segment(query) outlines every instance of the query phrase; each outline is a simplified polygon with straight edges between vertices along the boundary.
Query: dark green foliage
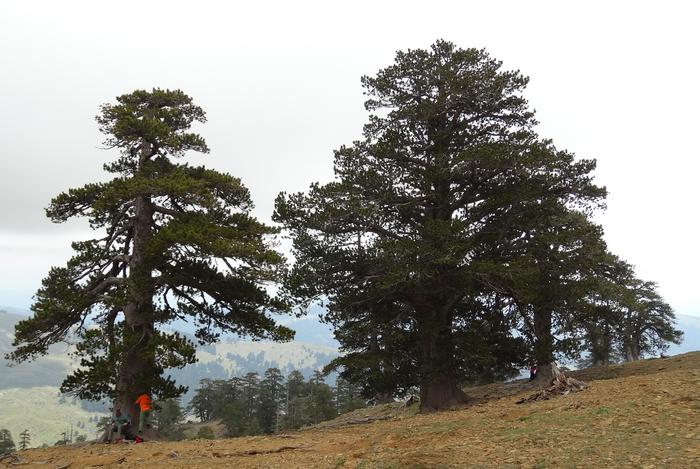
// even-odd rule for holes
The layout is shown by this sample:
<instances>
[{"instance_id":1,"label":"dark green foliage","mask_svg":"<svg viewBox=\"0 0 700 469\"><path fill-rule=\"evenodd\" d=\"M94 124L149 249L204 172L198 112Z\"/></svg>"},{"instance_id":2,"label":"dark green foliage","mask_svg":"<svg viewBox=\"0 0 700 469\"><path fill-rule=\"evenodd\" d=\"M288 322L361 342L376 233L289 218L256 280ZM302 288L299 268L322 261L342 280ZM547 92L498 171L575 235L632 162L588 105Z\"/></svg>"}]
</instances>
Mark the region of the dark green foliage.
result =
<instances>
[{"instance_id":1,"label":"dark green foliage","mask_svg":"<svg viewBox=\"0 0 700 469\"><path fill-rule=\"evenodd\" d=\"M46 353L49 345L64 339L70 332L78 337L76 352L82 366L65 380L61 389L85 399L115 398L134 417L134 396L145 389L161 399L174 398L185 390L163 373L165 369L182 367L196 361L193 343L178 334L165 332L163 326L179 318L197 324L196 338L202 343L212 343L224 332L287 341L294 335L290 329L276 325L271 315L288 311L287 302L269 295L267 287L276 282L284 268L284 258L269 247L269 237L277 231L255 220L249 213L253 206L249 193L238 178L201 167L191 167L176 160L190 151L209 152L202 137L188 130L193 122L205 122L204 112L183 92L155 89L149 92L140 90L117 98L117 103L103 105L97 119L108 147L119 149L120 157L104 167L118 176L108 182L94 183L61 194L52 200L46 214L56 223L77 216L87 217L92 228L103 231L104 237L72 243L75 254L64 267L53 267L37 293L33 317L17 324L13 351L8 357L20 362Z\"/></svg>"},{"instance_id":2,"label":"dark green foliage","mask_svg":"<svg viewBox=\"0 0 700 469\"><path fill-rule=\"evenodd\" d=\"M15 447L15 444L12 438L10 431L6 429L0 429L0 454L8 453L14 451Z\"/></svg>"},{"instance_id":3,"label":"dark green foliage","mask_svg":"<svg viewBox=\"0 0 700 469\"><path fill-rule=\"evenodd\" d=\"M641 280L635 276L632 266L612 255L608 255L594 279L595 287L582 301L580 311L572 325L572 336L579 341L583 350L589 352L582 364L605 365L623 360L636 360L668 350L669 343L681 343L682 332L675 328L675 316L672 309L659 294L655 283Z\"/></svg>"},{"instance_id":4,"label":"dark green foliage","mask_svg":"<svg viewBox=\"0 0 700 469\"><path fill-rule=\"evenodd\" d=\"M628 298L626 302L622 323L620 328L621 336L620 347L627 360L638 360L643 357L668 350L669 343L680 344L683 334L674 327L675 317L672 309L663 299L656 290L657 286L654 282L644 281L634 278L626 284Z\"/></svg>"},{"instance_id":5,"label":"dark green foliage","mask_svg":"<svg viewBox=\"0 0 700 469\"><path fill-rule=\"evenodd\" d=\"M274 218L292 232L297 263L287 285L294 293L309 299L325 297L345 315L340 321L348 323L364 315L382 315L378 301L393 305L389 308L406 316L396 325L404 324L417 339L417 370L423 410L453 406L463 400L458 383L484 366L463 363L475 355L460 342L480 332L468 333L481 314L475 307L492 293L505 292L512 275L509 260L523 251L523 228L546 218L552 207L563 207L582 216L601 204L606 191L591 183L592 160L577 159L534 134L535 118L521 94L528 80L516 71L502 71L499 63L482 50L460 48L440 40L429 49L397 53L395 64L362 81L369 97L365 107L372 113L364 129L364 139L335 151L335 181L325 185L313 184L307 194L279 194ZM515 343L508 329L496 328L503 337L488 339L493 343ZM347 307L355 290L355 308ZM513 369L519 359L504 367ZM366 332L358 329L357 336L366 336ZM361 257L372 259L365 266Z\"/></svg>"},{"instance_id":6,"label":"dark green foliage","mask_svg":"<svg viewBox=\"0 0 700 469\"><path fill-rule=\"evenodd\" d=\"M323 381L321 372L316 371L310 380L304 381L303 377L294 372L290 373L287 382L287 390L285 414L280 425L282 429L294 429L318 423L337 416L333 390Z\"/></svg>"},{"instance_id":7,"label":"dark green foliage","mask_svg":"<svg viewBox=\"0 0 700 469\"><path fill-rule=\"evenodd\" d=\"M459 371L464 384L485 384L504 380L518 375L520 370L527 364L528 348L525 337L513 334L517 324L516 309L508 297L498 293L487 294L483 293L468 307L469 313L465 313L462 320L455 323L454 330L456 349L456 361L459 365Z\"/></svg>"},{"instance_id":8,"label":"dark green foliage","mask_svg":"<svg viewBox=\"0 0 700 469\"><path fill-rule=\"evenodd\" d=\"M200 428L197 434L197 438L204 439L214 439L215 435L213 429L209 426L205 426Z\"/></svg>"},{"instance_id":9,"label":"dark green foliage","mask_svg":"<svg viewBox=\"0 0 700 469\"><path fill-rule=\"evenodd\" d=\"M331 387L323 381L323 375L320 371L316 371L313 376L309 381L308 386L308 397L309 411L311 419L311 423L316 424L322 421L332 419L337 415L336 410L336 406L334 402L334 393Z\"/></svg>"},{"instance_id":10,"label":"dark green foliage","mask_svg":"<svg viewBox=\"0 0 700 469\"><path fill-rule=\"evenodd\" d=\"M241 400L237 400L224 404L222 407L217 409L217 415L220 417L226 428L228 436L234 437L246 435L251 425L249 423L252 419L249 418L246 411L245 403Z\"/></svg>"},{"instance_id":11,"label":"dark green foliage","mask_svg":"<svg viewBox=\"0 0 700 469\"><path fill-rule=\"evenodd\" d=\"M184 420L184 415L178 399L169 399L168 400L160 401L154 403L154 411L152 417L153 422L157 429L160 436L169 440L180 440L184 438L184 434L181 427Z\"/></svg>"},{"instance_id":12,"label":"dark green foliage","mask_svg":"<svg viewBox=\"0 0 700 469\"><path fill-rule=\"evenodd\" d=\"M29 432L28 429L26 429L20 433L19 449L22 450L28 449L31 442L31 437Z\"/></svg>"},{"instance_id":13,"label":"dark green foliage","mask_svg":"<svg viewBox=\"0 0 700 469\"><path fill-rule=\"evenodd\" d=\"M339 370L341 379L361 386L360 395L366 399L381 402L389 402L396 396L403 395L418 382L417 364L419 360L417 336L407 316L403 315L390 304L377 304L369 311L360 311L358 307L343 309L337 303L331 303L326 317L335 326L335 337L341 345L341 355L333 360L324 368L324 372Z\"/></svg>"},{"instance_id":14,"label":"dark green foliage","mask_svg":"<svg viewBox=\"0 0 700 469\"><path fill-rule=\"evenodd\" d=\"M203 422L207 421L213 418L214 406L214 385L211 379L204 379L200 381L200 387L195 392L194 396L187 407L187 411L193 413L196 418Z\"/></svg>"},{"instance_id":15,"label":"dark green foliage","mask_svg":"<svg viewBox=\"0 0 700 469\"><path fill-rule=\"evenodd\" d=\"M308 382L298 370L292 370L286 380L277 368L269 368L264 374L263 378L259 379L256 373L248 373L243 377L235 377L229 380L202 380L201 387L197 389L187 409L204 422L220 419L226 427L228 437L273 433L281 430L294 429L313 424L336 417L339 412L346 412L364 406L364 401L359 398L359 390L354 386L341 380L337 382L338 389L332 388L324 382L322 373L317 371Z\"/></svg>"},{"instance_id":16,"label":"dark green foliage","mask_svg":"<svg viewBox=\"0 0 700 469\"><path fill-rule=\"evenodd\" d=\"M365 407L365 400L362 395L362 391L358 385L339 377L336 381L335 392L335 398L336 410L338 414L343 414L361 408Z\"/></svg>"},{"instance_id":17,"label":"dark green foliage","mask_svg":"<svg viewBox=\"0 0 700 469\"><path fill-rule=\"evenodd\" d=\"M305 412L307 400L307 388L304 377L298 370L294 370L288 374L286 386L285 413L282 427L286 429L295 428L300 428L306 420L306 412Z\"/></svg>"},{"instance_id":18,"label":"dark green foliage","mask_svg":"<svg viewBox=\"0 0 700 469\"><path fill-rule=\"evenodd\" d=\"M192 99L180 90L168 90L155 89L151 91L137 90L130 94L117 97L118 105L104 104L101 108L101 113L96 119L100 127L100 131L108 136L104 143L110 147L121 148L131 148L139 145L145 141L158 146L165 152L176 157L182 156L188 151L208 153L209 149L201 136L188 131L193 122L206 122L205 111L192 103ZM135 160L127 158L125 168L137 169L130 165Z\"/></svg>"},{"instance_id":19,"label":"dark green foliage","mask_svg":"<svg viewBox=\"0 0 700 469\"><path fill-rule=\"evenodd\" d=\"M241 380L241 391L240 398L244 405L245 414L247 418L252 419L257 416L257 413L260 397L259 381L258 374L254 372L248 372Z\"/></svg>"},{"instance_id":20,"label":"dark green foliage","mask_svg":"<svg viewBox=\"0 0 700 469\"><path fill-rule=\"evenodd\" d=\"M387 400L419 384L423 411L450 407L463 401L460 384L489 382L513 376L530 361L547 368L559 353L574 357L581 352L582 336L596 355L618 349L630 359L678 340L671 311L649 284L621 279L603 281L610 256L602 237L602 229L589 220L594 210L604 207L605 190L592 182L595 160L578 159L536 135L534 116L522 94L528 80L517 71L506 71L483 50L461 49L440 40L429 49L398 52L394 64L363 80L370 114L362 140L335 151L335 181L325 185L312 184L307 193L279 194L274 217L290 231L297 261L285 285L307 303L318 299L328 305L324 319L333 325L344 354L325 369L339 369L342 378L362 386L364 397Z\"/></svg>"},{"instance_id":21,"label":"dark green foliage","mask_svg":"<svg viewBox=\"0 0 700 469\"><path fill-rule=\"evenodd\" d=\"M271 368L266 371L264 378L260 383L258 413L258 420L260 424L261 431L268 434L274 432L278 429L280 409L280 404L285 394L284 379L279 369L275 368Z\"/></svg>"},{"instance_id":22,"label":"dark green foliage","mask_svg":"<svg viewBox=\"0 0 700 469\"><path fill-rule=\"evenodd\" d=\"M602 229L588 220L584 214L556 202L546 207L542 206L522 227L522 236L514 240L504 254L508 269L506 273L498 282L504 292L512 299L521 320L520 332L531 344L531 361L540 367L549 366L557 353L572 354L572 342L561 340L561 333L571 327L571 322L581 310L581 300L595 290L597 272L607 256L606 246L602 238Z\"/></svg>"}]
</instances>

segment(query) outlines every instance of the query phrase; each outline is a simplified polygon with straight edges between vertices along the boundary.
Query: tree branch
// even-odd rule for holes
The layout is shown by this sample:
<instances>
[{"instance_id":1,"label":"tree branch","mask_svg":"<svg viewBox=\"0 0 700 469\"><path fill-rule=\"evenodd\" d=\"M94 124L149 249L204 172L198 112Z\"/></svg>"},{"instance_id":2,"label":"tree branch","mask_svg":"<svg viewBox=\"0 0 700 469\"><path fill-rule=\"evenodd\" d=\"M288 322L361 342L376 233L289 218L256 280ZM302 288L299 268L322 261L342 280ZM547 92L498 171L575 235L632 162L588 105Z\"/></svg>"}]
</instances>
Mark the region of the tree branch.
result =
<instances>
[{"instance_id":1,"label":"tree branch","mask_svg":"<svg viewBox=\"0 0 700 469\"><path fill-rule=\"evenodd\" d=\"M163 214L167 215L176 216L182 215L183 212L158 205L153 205L153 207L154 211Z\"/></svg>"}]
</instances>

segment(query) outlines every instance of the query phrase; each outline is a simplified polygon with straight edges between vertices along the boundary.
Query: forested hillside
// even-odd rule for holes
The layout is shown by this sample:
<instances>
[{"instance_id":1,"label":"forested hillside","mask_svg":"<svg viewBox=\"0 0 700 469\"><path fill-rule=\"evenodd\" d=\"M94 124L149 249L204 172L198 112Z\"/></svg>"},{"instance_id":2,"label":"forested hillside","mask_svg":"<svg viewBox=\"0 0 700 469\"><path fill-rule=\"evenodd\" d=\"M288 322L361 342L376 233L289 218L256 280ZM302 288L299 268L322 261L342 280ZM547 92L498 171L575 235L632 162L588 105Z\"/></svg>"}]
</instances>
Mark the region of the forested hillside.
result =
<instances>
[{"instance_id":1,"label":"forested hillside","mask_svg":"<svg viewBox=\"0 0 700 469\"><path fill-rule=\"evenodd\" d=\"M0 428L8 428L15 437L27 427L33 436L32 445L53 444L73 425L76 435L85 434L90 439L95 438L97 418L106 415L107 403L81 401L69 396L61 395L59 388L68 371L76 365L69 355L71 349L68 344L58 344L51 347L49 354L32 362L20 364L10 364L3 355L10 351L15 324L26 316L0 311L0 386ZM188 404L203 379L216 380L226 380L253 372L263 375L266 369L273 367L279 368L286 375L294 369L302 373L304 377L310 378L314 371L321 369L337 355L337 350L329 346L302 342L280 343L240 341L226 341L199 349L200 362L181 369L170 370L174 379L190 389L180 398L184 406Z\"/></svg>"}]
</instances>

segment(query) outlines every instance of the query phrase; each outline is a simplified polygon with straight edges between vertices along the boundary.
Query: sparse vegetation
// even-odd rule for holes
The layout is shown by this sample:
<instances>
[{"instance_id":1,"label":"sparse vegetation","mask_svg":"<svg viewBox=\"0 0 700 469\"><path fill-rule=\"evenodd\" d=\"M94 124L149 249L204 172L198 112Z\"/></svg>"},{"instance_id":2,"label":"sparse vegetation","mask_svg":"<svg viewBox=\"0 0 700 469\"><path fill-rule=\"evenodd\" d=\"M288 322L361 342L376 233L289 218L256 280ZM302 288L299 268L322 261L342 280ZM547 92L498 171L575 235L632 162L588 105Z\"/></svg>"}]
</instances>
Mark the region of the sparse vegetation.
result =
<instances>
[{"instance_id":1,"label":"sparse vegetation","mask_svg":"<svg viewBox=\"0 0 700 469\"><path fill-rule=\"evenodd\" d=\"M25 450L25 449L29 448L31 441L31 436L28 429L26 429L20 433L19 448L21 450Z\"/></svg>"},{"instance_id":2,"label":"sparse vegetation","mask_svg":"<svg viewBox=\"0 0 700 469\"><path fill-rule=\"evenodd\" d=\"M266 467L302 468L315 467L373 468L446 467L631 467L686 468L700 465L700 405L696 391L700 383L700 351L664 359L655 359L573 372L571 376L588 380L590 387L582 392L539 402L517 405L516 400L531 393L527 383L505 383L470 388L469 395L487 396L460 410L430 414L416 414L403 410L384 420L379 419L367 424L326 422L307 430L277 435L238 438L199 442L191 441L123 446L114 454L111 448L54 448L26 451L25 462L63 459L77 466L99 463L105 465L123 457L122 464L146 464L150 467L169 467L181 461L194 468L233 467L261 468ZM386 411L385 405L359 410L366 416ZM177 452L177 460L168 455Z\"/></svg>"},{"instance_id":3,"label":"sparse vegetation","mask_svg":"<svg viewBox=\"0 0 700 469\"><path fill-rule=\"evenodd\" d=\"M4 429L0 429L0 454L9 453L15 449L15 444L12 438L11 432L7 429L2 428Z\"/></svg>"},{"instance_id":4,"label":"sparse vegetation","mask_svg":"<svg viewBox=\"0 0 700 469\"><path fill-rule=\"evenodd\" d=\"M203 426L198 430L197 434L197 438L206 439L214 439L215 437L213 429L209 426Z\"/></svg>"}]
</instances>

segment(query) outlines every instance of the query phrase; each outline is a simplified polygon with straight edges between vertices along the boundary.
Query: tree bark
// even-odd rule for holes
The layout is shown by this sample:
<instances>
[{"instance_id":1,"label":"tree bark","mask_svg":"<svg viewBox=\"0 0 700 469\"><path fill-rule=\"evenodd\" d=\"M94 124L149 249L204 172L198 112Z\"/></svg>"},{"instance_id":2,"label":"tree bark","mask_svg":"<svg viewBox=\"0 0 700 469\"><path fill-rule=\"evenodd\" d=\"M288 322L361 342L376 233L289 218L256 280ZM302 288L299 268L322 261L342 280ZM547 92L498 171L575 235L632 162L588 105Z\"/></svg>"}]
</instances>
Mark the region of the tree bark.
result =
<instances>
[{"instance_id":1,"label":"tree bark","mask_svg":"<svg viewBox=\"0 0 700 469\"><path fill-rule=\"evenodd\" d=\"M454 351L451 328L451 319L450 315L432 314L432 321L421 321L423 327L419 330L421 346L420 411L427 412L455 408L466 402L466 395L459 387L455 374Z\"/></svg>"},{"instance_id":2,"label":"tree bark","mask_svg":"<svg viewBox=\"0 0 700 469\"><path fill-rule=\"evenodd\" d=\"M602 329L595 326L589 329L588 335L591 345L591 361L593 366L608 366L610 363L610 357L612 346L612 339L609 331L607 327L603 325Z\"/></svg>"},{"instance_id":3,"label":"tree bark","mask_svg":"<svg viewBox=\"0 0 700 469\"><path fill-rule=\"evenodd\" d=\"M552 312L546 308L534 307L534 314L533 323L535 339L534 347L535 363L537 367L537 374L534 382L550 382L552 375L552 362L554 361L552 327Z\"/></svg>"},{"instance_id":4,"label":"tree bark","mask_svg":"<svg viewBox=\"0 0 700 469\"><path fill-rule=\"evenodd\" d=\"M152 234L154 208L149 196L141 195L136 198L134 206L134 218L132 228L132 241L133 249L129 264L128 289L128 299L124 309L125 320L123 337L126 348L118 374L116 389L116 404L130 419L134 427L137 425L140 411L134 402L140 393L151 393L149 384L153 377L155 357L150 345L154 330L153 301L155 286L147 250ZM150 144L142 144L139 171L143 171L143 166L150 156L151 148Z\"/></svg>"},{"instance_id":5,"label":"tree bark","mask_svg":"<svg viewBox=\"0 0 700 469\"><path fill-rule=\"evenodd\" d=\"M639 361L640 357L639 347L636 342L635 339L631 339L628 343L625 348L626 361Z\"/></svg>"}]
</instances>

